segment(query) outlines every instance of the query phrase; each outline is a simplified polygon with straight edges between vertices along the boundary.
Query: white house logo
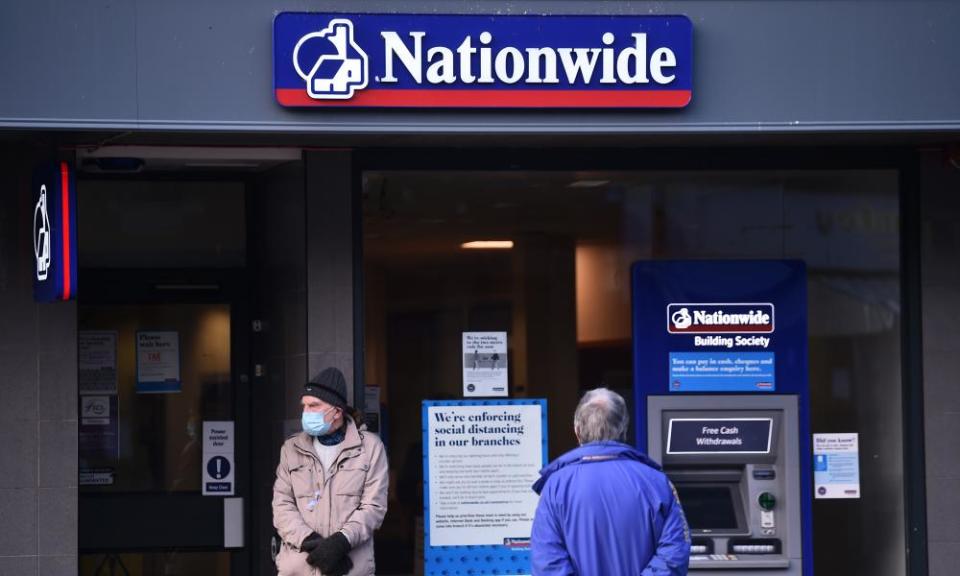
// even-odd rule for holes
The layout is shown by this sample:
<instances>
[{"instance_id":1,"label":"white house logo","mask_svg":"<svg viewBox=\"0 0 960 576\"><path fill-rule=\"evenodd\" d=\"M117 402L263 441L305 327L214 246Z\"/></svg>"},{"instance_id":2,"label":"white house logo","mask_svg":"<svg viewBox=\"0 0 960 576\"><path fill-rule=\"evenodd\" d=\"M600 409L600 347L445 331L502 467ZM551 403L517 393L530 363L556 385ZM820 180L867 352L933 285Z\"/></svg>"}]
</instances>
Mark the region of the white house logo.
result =
<instances>
[{"instance_id":1,"label":"white house logo","mask_svg":"<svg viewBox=\"0 0 960 576\"><path fill-rule=\"evenodd\" d=\"M775 311L773 303L676 303L667 305L667 328L669 333L674 334L748 333L773 333L775 328Z\"/></svg>"},{"instance_id":2,"label":"white house logo","mask_svg":"<svg viewBox=\"0 0 960 576\"><path fill-rule=\"evenodd\" d=\"M40 187L40 195L34 211L33 226L33 240L36 263L36 275L38 281L46 281L51 263L51 229L47 206L47 194L46 185Z\"/></svg>"},{"instance_id":3,"label":"white house logo","mask_svg":"<svg viewBox=\"0 0 960 576\"><path fill-rule=\"evenodd\" d=\"M688 308L684 307L674 312L671 316L670 321L675 328L679 330L684 330L690 327L692 323L692 318L689 313Z\"/></svg>"},{"instance_id":4,"label":"white house logo","mask_svg":"<svg viewBox=\"0 0 960 576\"><path fill-rule=\"evenodd\" d=\"M338 18L330 20L327 27L320 31L307 34L300 38L293 51L293 64L297 74L306 82L308 97L319 100L344 100L352 98L356 91L366 88L368 81L368 57L355 41L353 24L349 19ZM308 72L301 65L301 49L308 47L312 44L323 44L324 41L330 43L319 48L322 52L320 56L306 58L310 64ZM333 45L331 54L329 45Z\"/></svg>"}]
</instances>

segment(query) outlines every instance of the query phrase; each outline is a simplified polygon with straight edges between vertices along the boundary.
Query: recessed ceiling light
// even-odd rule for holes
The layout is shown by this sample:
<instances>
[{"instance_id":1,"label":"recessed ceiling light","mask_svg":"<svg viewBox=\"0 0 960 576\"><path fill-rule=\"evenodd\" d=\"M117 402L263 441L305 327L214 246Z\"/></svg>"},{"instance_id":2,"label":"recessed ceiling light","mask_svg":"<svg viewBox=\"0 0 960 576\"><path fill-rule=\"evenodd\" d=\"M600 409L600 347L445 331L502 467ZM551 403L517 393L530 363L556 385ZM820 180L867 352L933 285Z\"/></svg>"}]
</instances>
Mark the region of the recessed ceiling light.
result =
<instances>
[{"instance_id":1,"label":"recessed ceiling light","mask_svg":"<svg viewBox=\"0 0 960 576\"><path fill-rule=\"evenodd\" d=\"M200 168L256 168L260 166L259 162L226 161L219 162L209 161L201 161L199 162L187 162L183 165L187 167Z\"/></svg>"},{"instance_id":2,"label":"recessed ceiling light","mask_svg":"<svg viewBox=\"0 0 960 576\"><path fill-rule=\"evenodd\" d=\"M603 186L609 184L609 180L578 180L568 184L568 188L591 188Z\"/></svg>"},{"instance_id":3,"label":"recessed ceiling light","mask_svg":"<svg viewBox=\"0 0 960 576\"><path fill-rule=\"evenodd\" d=\"M481 240L475 241L465 242L461 244L461 249L479 249L483 250L498 249L512 249L514 244L513 241L507 240Z\"/></svg>"}]
</instances>

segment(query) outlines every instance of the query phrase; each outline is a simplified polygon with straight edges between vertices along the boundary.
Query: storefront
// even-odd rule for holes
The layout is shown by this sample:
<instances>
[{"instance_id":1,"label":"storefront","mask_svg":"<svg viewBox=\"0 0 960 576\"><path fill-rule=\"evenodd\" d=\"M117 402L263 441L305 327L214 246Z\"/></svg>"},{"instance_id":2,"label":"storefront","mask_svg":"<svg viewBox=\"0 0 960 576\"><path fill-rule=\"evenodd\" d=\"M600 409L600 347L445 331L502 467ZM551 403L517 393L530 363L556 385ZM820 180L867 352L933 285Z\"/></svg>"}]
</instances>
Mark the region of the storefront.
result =
<instances>
[{"instance_id":1,"label":"storefront","mask_svg":"<svg viewBox=\"0 0 960 576\"><path fill-rule=\"evenodd\" d=\"M354 401L383 439L391 462L389 512L376 541L378 574L423 574L423 462L421 402L465 397L465 332L505 333L505 352L491 366L504 372L507 398L546 398L550 458L575 445L570 423L577 399L587 389L606 385L634 403L635 353L630 265L658 261L801 261L805 266L809 434L857 434L859 484L854 498L809 498L811 546L804 574L952 574L959 472L951 443L960 400L950 383L960 335L960 232L960 83L953 64L960 8L939 2L775 3L707 2L423 2L411 4L334 2L249 2L196 6L88 4L5 8L0 95L0 272L2 432L14 448L0 457L0 518L24 529L0 536L0 574L271 574L271 490L280 444L299 427L298 393L309 376L330 365L345 371ZM34 170L53 159L67 166L75 193L76 276L68 301L33 303L37 246ZM38 49L31 33L42 28L51 42ZM309 40L331 40L332 53L313 47Z\"/></svg>"}]
</instances>

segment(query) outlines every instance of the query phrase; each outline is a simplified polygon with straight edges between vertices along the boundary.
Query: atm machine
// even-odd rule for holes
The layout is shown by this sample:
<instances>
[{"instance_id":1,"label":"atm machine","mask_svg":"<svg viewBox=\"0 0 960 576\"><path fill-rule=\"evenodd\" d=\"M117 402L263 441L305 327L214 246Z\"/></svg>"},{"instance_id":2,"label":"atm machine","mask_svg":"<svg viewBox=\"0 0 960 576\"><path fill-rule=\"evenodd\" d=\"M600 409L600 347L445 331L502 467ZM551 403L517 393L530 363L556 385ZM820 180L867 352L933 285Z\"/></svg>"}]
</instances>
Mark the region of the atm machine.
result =
<instances>
[{"instance_id":1,"label":"atm machine","mask_svg":"<svg viewBox=\"0 0 960 576\"><path fill-rule=\"evenodd\" d=\"M735 569L753 574L801 575L802 556L799 472L797 397L792 395L764 396L733 395L720 397L701 395L697 396L651 396L647 398L647 430L649 455L662 464L677 491L691 531L691 571L718 569Z\"/></svg>"},{"instance_id":2,"label":"atm machine","mask_svg":"<svg viewBox=\"0 0 960 576\"><path fill-rule=\"evenodd\" d=\"M811 504L812 476L808 408L806 332L806 273L802 261L640 261L632 267L634 382L637 445L662 465L677 492L691 532L690 574L726 576L812 576Z\"/></svg>"}]
</instances>

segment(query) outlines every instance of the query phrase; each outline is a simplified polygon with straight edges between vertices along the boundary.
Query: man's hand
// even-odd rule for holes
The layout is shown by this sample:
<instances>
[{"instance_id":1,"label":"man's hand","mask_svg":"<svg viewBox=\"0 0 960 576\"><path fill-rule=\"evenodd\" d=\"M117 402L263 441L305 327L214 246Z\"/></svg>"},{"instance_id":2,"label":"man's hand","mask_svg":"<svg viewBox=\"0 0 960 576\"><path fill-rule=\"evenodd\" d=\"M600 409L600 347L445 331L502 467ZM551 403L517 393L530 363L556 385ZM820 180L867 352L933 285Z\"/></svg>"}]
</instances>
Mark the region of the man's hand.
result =
<instances>
[{"instance_id":1,"label":"man's hand","mask_svg":"<svg viewBox=\"0 0 960 576\"><path fill-rule=\"evenodd\" d=\"M318 533L314 532L308 536L304 539L300 546L301 552L306 552L308 553L315 549L317 546L323 539Z\"/></svg>"},{"instance_id":2,"label":"man's hand","mask_svg":"<svg viewBox=\"0 0 960 576\"><path fill-rule=\"evenodd\" d=\"M307 562L312 566L319 568L323 574L336 574L335 569L338 568L343 558L349 559L347 554L351 548L347 539L340 531L331 536L320 541L308 555Z\"/></svg>"},{"instance_id":3,"label":"man's hand","mask_svg":"<svg viewBox=\"0 0 960 576\"><path fill-rule=\"evenodd\" d=\"M352 570L353 566L352 560L351 560L349 555L344 555L342 558L333 568L328 574L328 576L345 576Z\"/></svg>"}]
</instances>

